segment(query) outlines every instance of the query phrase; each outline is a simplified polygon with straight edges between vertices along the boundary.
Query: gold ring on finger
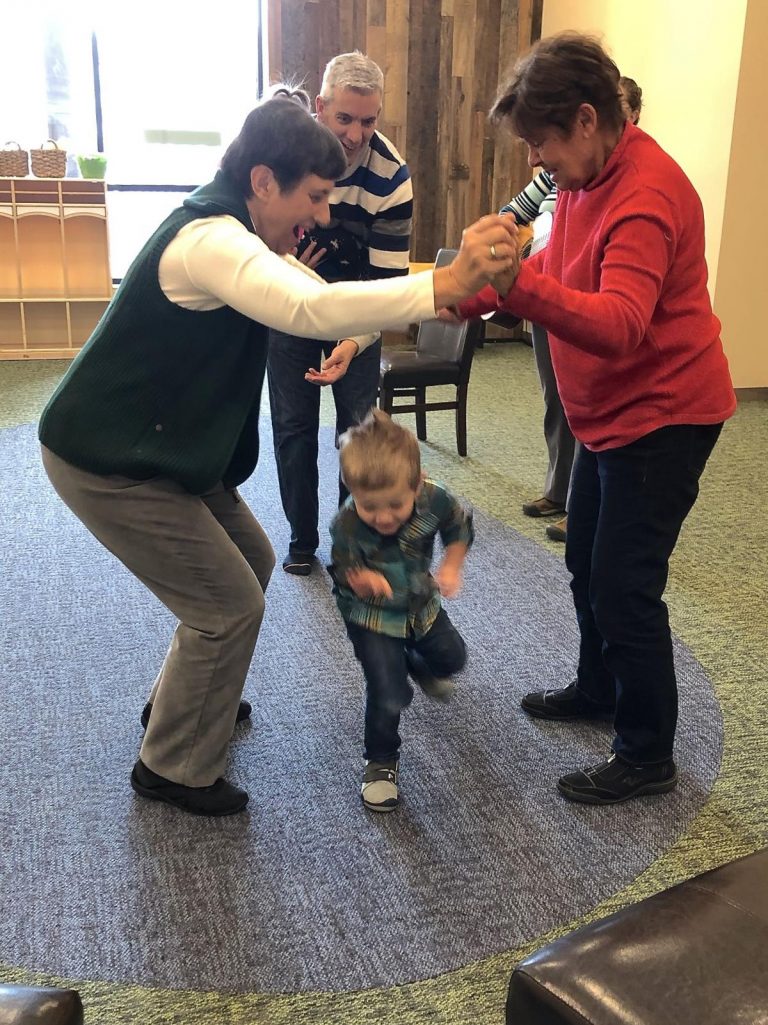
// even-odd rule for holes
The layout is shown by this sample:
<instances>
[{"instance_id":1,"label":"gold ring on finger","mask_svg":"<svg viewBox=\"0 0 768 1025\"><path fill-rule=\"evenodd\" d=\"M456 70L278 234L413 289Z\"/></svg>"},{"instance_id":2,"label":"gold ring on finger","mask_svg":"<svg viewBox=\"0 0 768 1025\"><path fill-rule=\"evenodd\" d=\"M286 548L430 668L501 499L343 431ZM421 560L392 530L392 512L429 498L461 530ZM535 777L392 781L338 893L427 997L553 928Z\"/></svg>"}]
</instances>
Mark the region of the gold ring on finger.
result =
<instances>
[{"instance_id":1,"label":"gold ring on finger","mask_svg":"<svg viewBox=\"0 0 768 1025\"><path fill-rule=\"evenodd\" d=\"M490 250L490 254L491 258L495 260L497 258L496 249L494 244L490 244L489 248Z\"/></svg>"}]
</instances>

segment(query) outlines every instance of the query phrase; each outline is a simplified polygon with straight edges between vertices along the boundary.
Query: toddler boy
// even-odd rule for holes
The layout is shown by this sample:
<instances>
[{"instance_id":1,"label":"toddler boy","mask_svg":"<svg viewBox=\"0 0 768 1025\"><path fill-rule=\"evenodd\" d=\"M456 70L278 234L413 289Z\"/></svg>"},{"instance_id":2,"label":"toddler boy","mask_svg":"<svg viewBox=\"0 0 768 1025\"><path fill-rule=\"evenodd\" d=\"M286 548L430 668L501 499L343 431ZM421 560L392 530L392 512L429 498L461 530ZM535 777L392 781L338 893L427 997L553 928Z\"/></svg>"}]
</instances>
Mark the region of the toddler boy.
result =
<instances>
[{"instance_id":1,"label":"toddler boy","mask_svg":"<svg viewBox=\"0 0 768 1025\"><path fill-rule=\"evenodd\" d=\"M422 477L419 445L414 435L376 408L361 422L340 437L341 476L350 494L331 523L333 592L366 680L365 751L366 764L361 792L363 803L371 811L390 812L398 805L399 724L401 711L410 704L413 694L408 675L431 697L447 701L454 687L446 677L462 668L466 659L465 643L441 606L441 594L452 598L460 591L462 566L473 537L472 517L442 485ZM433 576L430 572L435 534L439 534L444 547L444 556Z\"/></svg>"}]
</instances>

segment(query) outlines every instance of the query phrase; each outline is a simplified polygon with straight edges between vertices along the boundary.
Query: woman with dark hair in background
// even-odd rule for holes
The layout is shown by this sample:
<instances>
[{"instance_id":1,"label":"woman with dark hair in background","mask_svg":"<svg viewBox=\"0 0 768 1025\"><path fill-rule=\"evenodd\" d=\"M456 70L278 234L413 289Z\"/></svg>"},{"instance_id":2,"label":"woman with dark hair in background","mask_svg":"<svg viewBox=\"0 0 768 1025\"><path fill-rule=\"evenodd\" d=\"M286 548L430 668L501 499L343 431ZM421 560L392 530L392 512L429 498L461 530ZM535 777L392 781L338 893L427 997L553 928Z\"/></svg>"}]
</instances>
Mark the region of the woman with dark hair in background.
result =
<instances>
[{"instance_id":1,"label":"woman with dark hair in background","mask_svg":"<svg viewBox=\"0 0 768 1025\"><path fill-rule=\"evenodd\" d=\"M635 125L639 123L640 115L642 108L642 90L634 79L626 76L620 76L619 83L621 95L622 107L626 120Z\"/></svg>"},{"instance_id":2,"label":"woman with dark hair in background","mask_svg":"<svg viewBox=\"0 0 768 1025\"><path fill-rule=\"evenodd\" d=\"M580 633L577 678L569 686L525 695L521 704L530 715L556 721L614 717L613 754L595 766L562 776L557 787L569 799L601 804L670 791L678 782L673 750L678 704L668 611L663 599L671 555L684 520L698 496L699 480L725 420L735 411L735 396L707 288L703 210L697 193L678 165L645 133L627 121L620 101L618 69L596 40L572 32L541 40L516 66L501 90L491 114L527 143L530 165L547 171L559 191L548 248L509 272L501 272L491 287L458 308L463 317L500 309L543 325L549 333L552 360L564 409L581 447L573 470L565 554Z\"/></svg>"},{"instance_id":3,"label":"woman with dark hair in background","mask_svg":"<svg viewBox=\"0 0 768 1025\"><path fill-rule=\"evenodd\" d=\"M62 499L94 535L178 618L179 624L141 719L147 730L130 782L138 794L201 815L228 815L244 809L249 795L222 778L232 729L251 709L240 699L264 612L264 594L274 563L273 547L235 488L252 474L258 458L258 420L269 326L321 339L405 324L434 316L436 307L467 297L490 278L494 254L509 263L516 249L504 219L491 215L465 231L460 253L450 267L400 279L329 285L290 256L300 233L329 218L329 194L347 163L339 140L288 96L266 101L249 114L240 133L227 150L213 181L197 190L161 224L134 261L105 314L44 409L39 428L45 470ZM307 379L319 384L335 381L344 369L331 356L322 372L308 370Z\"/></svg>"}]
</instances>

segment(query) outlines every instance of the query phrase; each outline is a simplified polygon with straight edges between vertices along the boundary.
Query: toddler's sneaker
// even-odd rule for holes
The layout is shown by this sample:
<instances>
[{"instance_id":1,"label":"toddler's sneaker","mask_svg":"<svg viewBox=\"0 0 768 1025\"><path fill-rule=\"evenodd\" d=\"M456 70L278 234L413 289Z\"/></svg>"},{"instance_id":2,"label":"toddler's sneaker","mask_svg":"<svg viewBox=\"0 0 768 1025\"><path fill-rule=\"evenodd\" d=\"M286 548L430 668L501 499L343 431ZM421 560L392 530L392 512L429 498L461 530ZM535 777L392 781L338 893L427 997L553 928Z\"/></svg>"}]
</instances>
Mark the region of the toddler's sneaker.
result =
<instances>
[{"instance_id":1,"label":"toddler's sneaker","mask_svg":"<svg viewBox=\"0 0 768 1025\"><path fill-rule=\"evenodd\" d=\"M425 662L415 652L407 651L406 658L409 674L424 694L431 699L446 703L450 701L456 689L456 685L452 679L447 677L438 677L430 673Z\"/></svg>"},{"instance_id":2,"label":"toddler's sneaker","mask_svg":"<svg viewBox=\"0 0 768 1025\"><path fill-rule=\"evenodd\" d=\"M367 809L378 812L392 812L397 806L399 802L397 781L398 773L398 760L382 763L367 760L361 791L361 799Z\"/></svg>"},{"instance_id":3,"label":"toddler's sneaker","mask_svg":"<svg viewBox=\"0 0 768 1025\"><path fill-rule=\"evenodd\" d=\"M442 678L429 675L416 680L417 684L425 695L434 700L444 703L448 703L451 699L456 689L456 685L451 678Z\"/></svg>"}]
</instances>

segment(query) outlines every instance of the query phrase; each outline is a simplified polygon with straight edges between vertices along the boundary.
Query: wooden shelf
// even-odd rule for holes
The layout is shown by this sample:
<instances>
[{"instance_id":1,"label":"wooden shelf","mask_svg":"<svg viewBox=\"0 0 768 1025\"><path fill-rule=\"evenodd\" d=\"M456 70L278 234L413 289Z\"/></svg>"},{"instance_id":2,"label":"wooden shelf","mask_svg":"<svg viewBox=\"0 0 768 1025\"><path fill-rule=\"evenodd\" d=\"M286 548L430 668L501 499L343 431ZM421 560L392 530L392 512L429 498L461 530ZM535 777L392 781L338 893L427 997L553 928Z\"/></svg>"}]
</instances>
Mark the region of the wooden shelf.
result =
<instances>
[{"instance_id":1,"label":"wooden shelf","mask_svg":"<svg viewBox=\"0 0 768 1025\"><path fill-rule=\"evenodd\" d=\"M5 256L0 263L0 359L36 359L71 358L79 351L105 310L113 292L108 253L106 187L103 181L68 179L0 178L0 248Z\"/></svg>"}]
</instances>

